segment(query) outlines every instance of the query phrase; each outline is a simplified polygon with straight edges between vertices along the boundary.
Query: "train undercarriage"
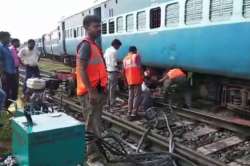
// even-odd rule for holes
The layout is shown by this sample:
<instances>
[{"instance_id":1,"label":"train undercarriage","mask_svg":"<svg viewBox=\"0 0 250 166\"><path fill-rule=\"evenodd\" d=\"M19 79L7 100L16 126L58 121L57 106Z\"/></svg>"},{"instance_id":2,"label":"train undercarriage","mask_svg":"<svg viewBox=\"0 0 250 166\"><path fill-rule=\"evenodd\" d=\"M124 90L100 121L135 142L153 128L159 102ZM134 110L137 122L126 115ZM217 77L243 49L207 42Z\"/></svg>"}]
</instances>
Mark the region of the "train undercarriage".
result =
<instances>
[{"instance_id":1,"label":"train undercarriage","mask_svg":"<svg viewBox=\"0 0 250 166\"><path fill-rule=\"evenodd\" d=\"M211 101L218 106L223 107L229 110L236 111L240 114L242 114L249 115L250 111L250 89L249 82L248 80L244 80L229 78L218 76L196 74L196 75L193 76L193 91L196 91L194 97L194 98L198 98L205 99Z\"/></svg>"},{"instance_id":2,"label":"train undercarriage","mask_svg":"<svg viewBox=\"0 0 250 166\"><path fill-rule=\"evenodd\" d=\"M243 150L239 150L242 146L247 148L249 146L248 142L245 143L244 133L249 133L249 128L245 129L242 129L242 125L235 124L234 121L228 121L227 118L224 124L222 120L225 120L225 117L219 117L216 113L225 108L230 112L236 115L238 112L245 114L248 109L247 107L241 108L238 106L242 103L243 99L248 100L244 102L248 105L249 103L248 98L242 98L244 90L248 91L247 81L226 78L219 76L214 76L194 73L189 75L192 92L193 106L189 109L182 108L180 110L173 105L172 113L168 113L177 144L177 150L179 150L178 143L184 144L188 147L199 150L208 145L224 148L225 151L219 152L221 150L212 148L212 151L208 153L216 153L216 157L213 156L213 159L217 157L224 162L229 163L235 160L236 157L230 157L233 152L237 151L237 154L242 154L246 152ZM126 121L126 114L127 108L126 104L127 100L127 92L123 90L118 96L121 100L116 100L122 104L114 108L114 110L107 107L104 110L104 120L106 118L113 122L105 121L105 127L115 131L125 139L140 139L133 135L133 133L130 128L135 129L134 125L133 128L127 125L135 124L137 126L141 124L147 128L147 124L155 124L150 121L147 123L139 120L134 122ZM75 117L81 118L80 104L76 97L68 97L63 93L55 96L57 102L64 105L59 107L67 110L76 109L79 114L72 112ZM164 118L158 114L156 129L146 137L148 137L145 142L144 146L151 150L153 149L156 151L167 149L157 145L153 142L151 142L152 135L156 130L156 133L165 134L168 136L165 128ZM162 111L171 111L164 97L159 94L154 94L153 101L154 99L155 104L152 108L152 113L158 113ZM73 79L72 75L69 73L57 72L57 78L61 80L68 80ZM182 118L186 118L186 120L192 120L191 126L185 126L185 123L180 127L172 123L182 122ZM116 116L121 118L127 128L119 128L120 123L123 127L119 119L118 127L113 123ZM160 78L165 71L161 69L154 69L154 77ZM145 119L150 120L150 115L146 114L140 114L140 117ZM240 134L239 138L233 135L233 133L227 131L226 129ZM121 76L120 87L126 89L126 88L122 83L123 78ZM207 108L212 108L211 110L207 109L209 113L208 115L202 111ZM229 154L227 158L220 157L221 154ZM233 146L226 143L228 140L233 142ZM233 103L238 109L231 107L230 103ZM165 144L167 139L163 136L162 140ZM155 88L152 88L156 93L159 87ZM195 138L196 133L201 134L202 135ZM135 131L137 133L144 134L141 132ZM196 131L196 128L200 128L201 129ZM240 142L240 145L234 145ZM220 146L222 143L225 147ZM216 162L216 160L208 162ZM218 164L210 164L214 166ZM246 126L250 124L249 123L244 125ZM67 87L70 85L64 85ZM186 134L186 132L191 134Z\"/></svg>"},{"instance_id":3,"label":"train undercarriage","mask_svg":"<svg viewBox=\"0 0 250 166\"><path fill-rule=\"evenodd\" d=\"M201 101L197 103L208 103L204 105L209 105L209 103L215 107L221 107L225 108L229 110L236 111L240 114L246 115L250 115L250 81L248 80L238 79L206 74L194 73L189 72L189 82L191 87L192 99L194 101ZM52 56L51 54L50 58L62 62L67 65L71 66L73 69L75 66L75 58L72 58L72 56L65 56L61 57L57 56ZM74 90L75 86L75 81L70 80L69 83L66 83L66 90L70 96L75 94ZM149 68L155 73L155 77L161 78L164 71L164 69L154 68ZM125 79L121 77L119 83L119 89L126 89L126 86L123 84ZM145 69L149 67L144 66Z\"/></svg>"}]
</instances>

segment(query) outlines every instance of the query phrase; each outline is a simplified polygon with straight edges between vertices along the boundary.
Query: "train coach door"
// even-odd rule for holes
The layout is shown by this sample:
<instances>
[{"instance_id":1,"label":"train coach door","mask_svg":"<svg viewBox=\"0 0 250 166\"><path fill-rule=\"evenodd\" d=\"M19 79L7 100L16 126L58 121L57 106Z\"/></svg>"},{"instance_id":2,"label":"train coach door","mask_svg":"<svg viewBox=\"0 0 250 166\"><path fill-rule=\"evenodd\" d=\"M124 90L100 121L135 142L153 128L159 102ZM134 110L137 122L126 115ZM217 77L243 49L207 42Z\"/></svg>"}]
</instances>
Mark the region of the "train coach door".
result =
<instances>
[{"instance_id":1,"label":"train coach door","mask_svg":"<svg viewBox=\"0 0 250 166\"><path fill-rule=\"evenodd\" d=\"M97 7L99 8L95 8L94 11L94 15L98 16L101 20L102 16L101 11L101 7ZM100 36L96 41L99 45L101 47L102 47L102 43L101 45L102 41Z\"/></svg>"},{"instance_id":2,"label":"train coach door","mask_svg":"<svg viewBox=\"0 0 250 166\"><path fill-rule=\"evenodd\" d=\"M64 20L61 24L61 35L62 33L61 38L62 49L63 55L66 55L67 54L66 45L66 40L65 42L66 38L65 24Z\"/></svg>"}]
</instances>

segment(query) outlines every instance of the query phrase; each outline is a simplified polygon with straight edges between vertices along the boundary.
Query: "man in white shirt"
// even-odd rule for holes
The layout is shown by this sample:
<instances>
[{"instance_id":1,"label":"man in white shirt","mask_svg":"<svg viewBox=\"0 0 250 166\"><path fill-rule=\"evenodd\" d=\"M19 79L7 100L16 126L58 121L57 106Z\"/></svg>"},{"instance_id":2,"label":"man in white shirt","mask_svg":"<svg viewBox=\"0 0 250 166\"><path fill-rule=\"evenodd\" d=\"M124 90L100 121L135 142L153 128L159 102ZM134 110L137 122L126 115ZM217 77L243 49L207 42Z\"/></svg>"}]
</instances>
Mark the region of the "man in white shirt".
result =
<instances>
[{"instance_id":1,"label":"man in white shirt","mask_svg":"<svg viewBox=\"0 0 250 166\"><path fill-rule=\"evenodd\" d=\"M114 106L115 105L115 101L116 95L115 96L116 89L118 82L118 76L119 72L117 60L117 54L118 50L121 46L122 44L120 40L116 39L114 39L111 44L111 47L107 48L104 55L105 60L108 73L108 77L109 93L108 101L110 106Z\"/></svg>"},{"instance_id":2,"label":"man in white shirt","mask_svg":"<svg viewBox=\"0 0 250 166\"><path fill-rule=\"evenodd\" d=\"M36 77L40 77L40 71L38 66L39 58L40 53L39 52L36 48L35 46L36 44L34 40L33 39L29 39L31 40L28 40L28 46L21 49L18 55L20 58L23 65L25 66L26 70L26 75L25 82L23 90L23 91L25 95L26 89L26 82L29 78Z\"/></svg>"}]
</instances>

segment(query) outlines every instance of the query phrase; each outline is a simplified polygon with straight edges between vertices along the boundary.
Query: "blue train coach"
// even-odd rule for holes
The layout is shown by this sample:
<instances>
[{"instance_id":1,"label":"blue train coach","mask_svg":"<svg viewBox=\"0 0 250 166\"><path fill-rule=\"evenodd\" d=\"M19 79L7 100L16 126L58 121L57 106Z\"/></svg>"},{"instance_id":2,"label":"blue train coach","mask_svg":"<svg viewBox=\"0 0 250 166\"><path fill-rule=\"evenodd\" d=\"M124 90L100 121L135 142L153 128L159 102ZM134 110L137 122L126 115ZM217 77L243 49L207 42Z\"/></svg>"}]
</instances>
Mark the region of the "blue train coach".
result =
<instances>
[{"instance_id":1,"label":"blue train coach","mask_svg":"<svg viewBox=\"0 0 250 166\"><path fill-rule=\"evenodd\" d=\"M58 26L57 31L57 38L51 43L52 40L46 42L55 45L51 49L57 48L60 51L55 51L58 56L66 56L74 58L77 45L85 34L82 23L84 17L89 14L94 14L98 16L102 19L102 35L100 44L104 50L109 46L112 40L116 38L121 40L123 44L119 54L119 60L122 60L126 53L129 46L133 45L137 46L142 57L143 65L158 69L163 68L175 67L180 67L192 73L194 78L199 86L205 88L208 93L217 89L226 93L231 93L230 88L237 87L242 99L242 89L244 89L245 97L244 101L248 103L248 99L250 72L250 0L135 0L105 0L97 3L90 8L69 17L63 19ZM241 80L246 80L244 87ZM214 92L214 96L218 96L218 92ZM237 81L241 81L240 85Z\"/></svg>"}]
</instances>

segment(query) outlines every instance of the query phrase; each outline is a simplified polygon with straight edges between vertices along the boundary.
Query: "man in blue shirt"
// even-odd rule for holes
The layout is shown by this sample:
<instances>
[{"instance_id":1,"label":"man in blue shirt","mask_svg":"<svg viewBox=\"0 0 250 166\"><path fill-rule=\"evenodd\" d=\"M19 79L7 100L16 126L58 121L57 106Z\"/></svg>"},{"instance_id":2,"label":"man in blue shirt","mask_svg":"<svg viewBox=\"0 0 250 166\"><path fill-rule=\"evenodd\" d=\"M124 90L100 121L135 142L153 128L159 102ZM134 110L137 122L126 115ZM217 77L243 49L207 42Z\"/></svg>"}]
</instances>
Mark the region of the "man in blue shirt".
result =
<instances>
[{"instance_id":1,"label":"man in blue shirt","mask_svg":"<svg viewBox=\"0 0 250 166\"><path fill-rule=\"evenodd\" d=\"M1 111L5 110L3 108L5 101L6 95L4 91L2 89L0 84L0 119L1 117ZM3 125L0 121L0 128L4 126ZM1 85L1 80L0 83Z\"/></svg>"},{"instance_id":2,"label":"man in blue shirt","mask_svg":"<svg viewBox=\"0 0 250 166\"><path fill-rule=\"evenodd\" d=\"M14 59L13 59L11 51L9 49L10 38L10 34L7 32L0 31L0 59L2 59L3 73L1 76L2 83L3 89L4 90L6 94L6 98L5 107L8 108L11 103L8 99L16 100L17 98L18 87L16 84L17 80L16 73L17 72L16 69Z\"/></svg>"},{"instance_id":3,"label":"man in blue shirt","mask_svg":"<svg viewBox=\"0 0 250 166\"><path fill-rule=\"evenodd\" d=\"M6 96L5 92L3 91L1 87L0 88L0 113L3 109L3 108ZM1 127L1 123L0 125ZM0 116L1 116L1 115L0 114Z\"/></svg>"}]
</instances>

